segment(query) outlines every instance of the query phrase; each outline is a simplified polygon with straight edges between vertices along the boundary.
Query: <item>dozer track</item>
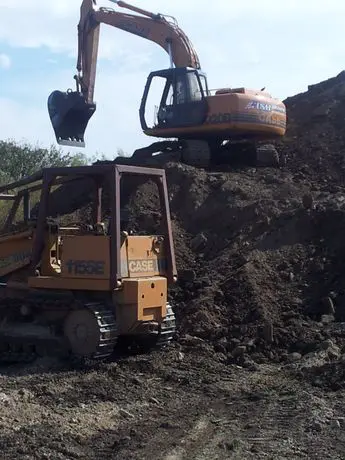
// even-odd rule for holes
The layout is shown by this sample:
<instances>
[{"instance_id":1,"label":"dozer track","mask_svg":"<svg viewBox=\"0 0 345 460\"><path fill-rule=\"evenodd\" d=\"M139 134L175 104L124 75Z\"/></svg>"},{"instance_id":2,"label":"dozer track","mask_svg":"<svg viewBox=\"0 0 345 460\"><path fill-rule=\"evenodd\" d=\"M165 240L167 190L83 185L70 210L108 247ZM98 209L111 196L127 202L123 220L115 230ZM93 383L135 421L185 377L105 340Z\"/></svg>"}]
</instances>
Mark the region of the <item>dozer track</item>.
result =
<instances>
[{"instance_id":1,"label":"dozer track","mask_svg":"<svg viewBox=\"0 0 345 460\"><path fill-rule=\"evenodd\" d=\"M76 364L81 363L86 363L90 364L102 361L112 356L118 342L117 327L113 312L102 303L85 303L83 308L70 310L64 318L63 325L43 326L35 322L13 321L7 322L6 317L0 326L0 363L29 363L42 356L65 358ZM176 320L172 307L168 303L166 317L162 323L156 335L138 338L135 342L133 350L145 352L149 349L160 349L170 344L176 332Z\"/></svg>"},{"instance_id":2,"label":"dozer track","mask_svg":"<svg viewBox=\"0 0 345 460\"><path fill-rule=\"evenodd\" d=\"M174 312L170 304L167 304L167 313L165 318L159 328L152 333L148 334L129 335L120 337L119 342L121 350L126 353L144 353L154 349L158 350L163 348L170 344L173 339L176 332L176 321Z\"/></svg>"},{"instance_id":3,"label":"dozer track","mask_svg":"<svg viewBox=\"0 0 345 460\"><path fill-rule=\"evenodd\" d=\"M174 312L170 304L167 304L167 313L165 318L161 325L160 330L158 335L158 339L156 343L156 347L159 348L165 347L165 346L170 344L175 334L176 330L176 321Z\"/></svg>"},{"instance_id":4,"label":"dozer track","mask_svg":"<svg viewBox=\"0 0 345 460\"><path fill-rule=\"evenodd\" d=\"M14 318L11 312L3 319L0 328L0 362L7 363L29 362L39 357L46 356L66 358L74 360L95 361L103 360L111 355L117 343L117 329L115 319L112 311L101 303L87 303L77 309L69 310L63 319L49 326L39 324L38 317L51 310L51 303L41 302L39 316L28 322L19 312ZM66 305L61 305L61 311L66 310ZM44 307L48 308L43 313Z\"/></svg>"}]
</instances>

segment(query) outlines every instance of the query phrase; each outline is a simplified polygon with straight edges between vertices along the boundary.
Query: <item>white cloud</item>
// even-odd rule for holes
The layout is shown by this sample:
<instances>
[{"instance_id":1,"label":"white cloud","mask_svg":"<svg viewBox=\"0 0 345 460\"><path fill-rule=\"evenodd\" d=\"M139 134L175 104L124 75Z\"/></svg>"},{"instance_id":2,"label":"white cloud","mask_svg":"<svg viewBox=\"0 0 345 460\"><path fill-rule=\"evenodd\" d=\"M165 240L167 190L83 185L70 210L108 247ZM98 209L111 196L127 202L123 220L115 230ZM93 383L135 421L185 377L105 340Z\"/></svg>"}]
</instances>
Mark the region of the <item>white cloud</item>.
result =
<instances>
[{"instance_id":1,"label":"white cloud","mask_svg":"<svg viewBox=\"0 0 345 460\"><path fill-rule=\"evenodd\" d=\"M6 54L0 54L0 68L3 69L7 70L8 69L11 67L11 61L10 57Z\"/></svg>"},{"instance_id":2,"label":"white cloud","mask_svg":"<svg viewBox=\"0 0 345 460\"><path fill-rule=\"evenodd\" d=\"M342 70L345 57L342 34L345 11L345 2L338 0L328 0L325 10L324 0L279 2L272 0L243 0L237 3L226 0L213 0L211 7L209 0L177 0L167 3L160 0L145 0L144 8L156 12L166 13L176 17L181 27L189 36L198 52L202 65L208 76L211 88L244 86L255 88L266 86L267 90L277 97L283 98L306 89L307 85L335 75ZM55 142L46 108L47 95L54 89L64 90L73 85L74 66L58 70L64 56L75 56L77 48L77 25L79 18L80 0L10 0L0 0L0 42L14 47L31 48L47 47L52 53L47 62L45 57L46 68L41 81L32 81L29 68L24 80L12 79L18 95L16 100L4 99L0 101L6 108L8 116L1 122L1 137L24 137L33 142L39 140L48 145ZM102 26L98 70L95 96L97 103L97 110L90 122L86 132L87 152L102 151L110 155L119 146L130 152L135 148L151 143L151 139L143 135L139 122L138 110L147 75L152 71L169 65L166 53L152 43L107 26ZM37 103L32 107L20 102L20 98L34 91ZM98 5L117 8L113 3L102 0ZM131 0L139 6L143 2Z\"/></svg>"},{"instance_id":3,"label":"white cloud","mask_svg":"<svg viewBox=\"0 0 345 460\"><path fill-rule=\"evenodd\" d=\"M35 107L30 107L6 98L0 98L0 105L2 113L6 113L6 116L1 118L1 133L5 133L1 137L1 139L14 139L20 141L28 141L34 144L39 143L43 145L49 145L53 143L53 139L49 134L49 124L45 121L46 115L42 109Z\"/></svg>"}]
</instances>

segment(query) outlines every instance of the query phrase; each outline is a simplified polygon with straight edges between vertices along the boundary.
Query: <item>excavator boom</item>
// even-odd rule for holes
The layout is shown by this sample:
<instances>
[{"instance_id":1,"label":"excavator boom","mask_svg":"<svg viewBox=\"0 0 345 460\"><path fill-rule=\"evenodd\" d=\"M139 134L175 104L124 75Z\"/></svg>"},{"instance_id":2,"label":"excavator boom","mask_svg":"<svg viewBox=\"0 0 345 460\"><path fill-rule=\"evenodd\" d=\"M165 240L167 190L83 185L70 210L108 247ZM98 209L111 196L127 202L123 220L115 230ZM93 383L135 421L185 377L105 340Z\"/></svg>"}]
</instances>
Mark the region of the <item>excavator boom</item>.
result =
<instances>
[{"instance_id":1,"label":"excavator boom","mask_svg":"<svg viewBox=\"0 0 345 460\"><path fill-rule=\"evenodd\" d=\"M198 56L193 46L188 38L185 34L178 26L176 21L172 18L158 14L154 14L120 1L113 2L119 6L135 12L141 14L142 16L118 12L114 10L106 8L94 9L93 0L84 0L81 6L81 14L78 26L78 55L77 68L79 75L78 80L81 86L81 89L88 103L93 102L95 80L99 40L100 24L106 24L136 35L151 41L159 45L170 55L171 63L178 67L188 67L200 69L200 64Z\"/></svg>"}]
</instances>

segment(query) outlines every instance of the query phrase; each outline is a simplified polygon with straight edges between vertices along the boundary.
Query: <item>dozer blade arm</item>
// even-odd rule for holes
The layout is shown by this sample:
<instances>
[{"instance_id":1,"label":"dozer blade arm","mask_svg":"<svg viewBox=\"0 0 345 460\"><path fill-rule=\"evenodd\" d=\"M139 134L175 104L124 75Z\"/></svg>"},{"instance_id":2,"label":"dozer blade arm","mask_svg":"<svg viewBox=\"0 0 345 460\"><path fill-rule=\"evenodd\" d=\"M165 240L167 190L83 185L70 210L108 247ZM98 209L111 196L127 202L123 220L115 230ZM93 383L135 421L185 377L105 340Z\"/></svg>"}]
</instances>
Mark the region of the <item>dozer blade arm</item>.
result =
<instances>
[{"instance_id":1,"label":"dozer blade arm","mask_svg":"<svg viewBox=\"0 0 345 460\"><path fill-rule=\"evenodd\" d=\"M48 109L50 118L55 134L57 142L61 145L84 147L84 133L88 123L96 109L96 105L94 101L94 94L99 43L100 24L107 24L154 42L161 46L169 54L171 63L178 67L188 67L200 69L199 58L187 36L178 26L176 20L167 16L152 13L119 0L111 0L120 7L127 9L139 15L123 13L107 8L95 8L95 0L83 0L80 10L80 20L78 26L78 54L77 67L78 75L75 76L77 87L75 92L70 90L65 93L58 91L53 91L48 98Z\"/></svg>"}]
</instances>

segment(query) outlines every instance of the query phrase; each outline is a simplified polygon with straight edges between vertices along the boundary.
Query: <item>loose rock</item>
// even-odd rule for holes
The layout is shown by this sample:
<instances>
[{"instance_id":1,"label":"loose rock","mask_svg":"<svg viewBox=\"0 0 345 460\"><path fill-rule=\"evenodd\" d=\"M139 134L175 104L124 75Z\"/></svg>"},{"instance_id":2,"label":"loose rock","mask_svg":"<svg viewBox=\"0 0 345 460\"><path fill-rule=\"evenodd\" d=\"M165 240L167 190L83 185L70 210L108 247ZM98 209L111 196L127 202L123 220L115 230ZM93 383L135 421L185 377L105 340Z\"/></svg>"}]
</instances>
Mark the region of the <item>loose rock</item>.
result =
<instances>
[{"instance_id":1,"label":"loose rock","mask_svg":"<svg viewBox=\"0 0 345 460\"><path fill-rule=\"evenodd\" d=\"M245 346L237 346L232 352L233 357L236 358L241 357L246 353L247 347Z\"/></svg>"},{"instance_id":2,"label":"loose rock","mask_svg":"<svg viewBox=\"0 0 345 460\"><path fill-rule=\"evenodd\" d=\"M119 412L123 417L131 419L135 418L135 416L126 410L122 408L121 409L120 407Z\"/></svg>"},{"instance_id":3,"label":"loose rock","mask_svg":"<svg viewBox=\"0 0 345 460\"><path fill-rule=\"evenodd\" d=\"M330 315L330 314L328 315L322 315L321 320L322 323L325 324L329 324L335 321L334 315Z\"/></svg>"}]
</instances>

